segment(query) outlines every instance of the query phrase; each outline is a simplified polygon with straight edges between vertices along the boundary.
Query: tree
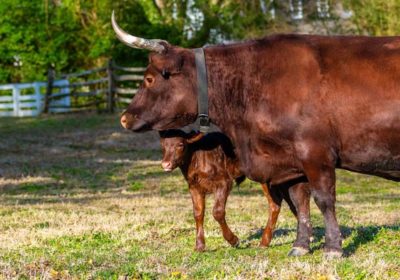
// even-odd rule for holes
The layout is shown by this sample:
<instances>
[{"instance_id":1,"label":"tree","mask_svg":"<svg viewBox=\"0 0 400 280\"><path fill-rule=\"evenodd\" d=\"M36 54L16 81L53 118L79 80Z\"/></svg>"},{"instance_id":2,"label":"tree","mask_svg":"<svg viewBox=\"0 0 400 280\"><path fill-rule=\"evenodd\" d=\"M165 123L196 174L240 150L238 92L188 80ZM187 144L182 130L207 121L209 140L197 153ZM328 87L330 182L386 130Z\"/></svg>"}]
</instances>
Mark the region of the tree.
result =
<instances>
[{"instance_id":1,"label":"tree","mask_svg":"<svg viewBox=\"0 0 400 280\"><path fill-rule=\"evenodd\" d=\"M62 72L67 73L105 65L108 59L112 58L120 64L131 65L145 65L147 57L147 51L133 50L118 42L111 27L110 20L111 11L115 10L118 21L122 28L133 34L146 38L159 38L184 47L198 47L206 44L260 37L275 32L289 32L299 30L300 27L316 23L327 29L332 28L328 23L335 21L340 25L341 17L333 14L342 3L354 13L350 20L355 24L358 33L373 35L394 35L400 33L400 23L397 19L400 9L400 2L396 0L317 0L313 1L293 0L288 1L268 0L92 0L1 0L0 5L0 83L40 80L44 80L48 67L53 65L58 73Z\"/></svg>"},{"instance_id":2,"label":"tree","mask_svg":"<svg viewBox=\"0 0 400 280\"><path fill-rule=\"evenodd\" d=\"M345 0L344 3L347 8L353 11L353 15L352 19L356 26L358 34L384 36L392 36L400 34L400 23L399 19L400 9L400 1L396 0Z\"/></svg>"}]
</instances>

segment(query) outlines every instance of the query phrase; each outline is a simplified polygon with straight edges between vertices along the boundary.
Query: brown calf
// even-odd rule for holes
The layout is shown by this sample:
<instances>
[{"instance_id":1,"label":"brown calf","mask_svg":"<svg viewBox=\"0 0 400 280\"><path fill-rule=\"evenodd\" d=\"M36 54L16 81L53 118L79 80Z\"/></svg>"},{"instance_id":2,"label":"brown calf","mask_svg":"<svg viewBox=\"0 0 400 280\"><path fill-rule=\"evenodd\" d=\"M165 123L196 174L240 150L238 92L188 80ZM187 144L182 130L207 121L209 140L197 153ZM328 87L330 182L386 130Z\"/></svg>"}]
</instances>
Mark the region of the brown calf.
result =
<instances>
[{"instance_id":1,"label":"brown calf","mask_svg":"<svg viewBox=\"0 0 400 280\"><path fill-rule=\"evenodd\" d=\"M232 145L230 141L224 134L215 132L208 134L199 140L195 133L188 134L178 130L169 130L160 133L163 157L162 162L162 166L165 171L171 171L179 167L188 184L192 199L194 216L196 223L196 251L204 251L205 247L205 242L203 225L205 206L205 194L215 193L215 202L213 210L213 215L221 227L224 238L234 247L238 244L239 240L229 227L225 219L225 208L228 196L232 188L233 180L240 184L245 178L239 170L238 161L234 153ZM263 191L268 201L269 207L269 216L267 225L263 233L260 246L268 246L272 238L272 234L279 214L282 200L287 201L293 214L297 217L296 205L292 202L291 195L295 195L294 200L299 201L297 193L302 193L303 184L298 184L290 188L289 186L269 187L265 184L262 184Z\"/></svg>"}]
</instances>

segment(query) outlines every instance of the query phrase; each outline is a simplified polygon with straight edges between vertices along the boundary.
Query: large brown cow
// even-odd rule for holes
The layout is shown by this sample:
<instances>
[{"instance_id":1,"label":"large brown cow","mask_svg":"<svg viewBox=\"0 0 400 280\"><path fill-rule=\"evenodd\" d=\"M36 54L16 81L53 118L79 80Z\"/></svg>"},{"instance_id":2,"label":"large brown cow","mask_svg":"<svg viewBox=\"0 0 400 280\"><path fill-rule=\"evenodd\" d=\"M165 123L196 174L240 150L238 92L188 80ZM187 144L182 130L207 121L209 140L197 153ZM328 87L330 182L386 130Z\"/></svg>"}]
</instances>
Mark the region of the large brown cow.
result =
<instances>
[{"instance_id":1,"label":"large brown cow","mask_svg":"<svg viewBox=\"0 0 400 280\"><path fill-rule=\"evenodd\" d=\"M213 46L204 48L207 72L210 120L215 124L232 140L239 158L241 169L246 176L261 183L269 182L274 176L289 179L305 174L310 184L311 192L324 217L326 234L324 251L328 257L342 255L341 238L335 212L335 168L342 168L362 173L376 175L396 181L400 181L400 37L379 37L288 35L275 35L261 39L230 45ZM146 41L124 33L113 20L113 26L119 38L129 46L152 49L143 85L120 120L125 128L138 132L151 129L162 130L181 127L195 121L197 116L197 84L195 60L193 50L173 46L161 41Z\"/></svg>"}]
</instances>

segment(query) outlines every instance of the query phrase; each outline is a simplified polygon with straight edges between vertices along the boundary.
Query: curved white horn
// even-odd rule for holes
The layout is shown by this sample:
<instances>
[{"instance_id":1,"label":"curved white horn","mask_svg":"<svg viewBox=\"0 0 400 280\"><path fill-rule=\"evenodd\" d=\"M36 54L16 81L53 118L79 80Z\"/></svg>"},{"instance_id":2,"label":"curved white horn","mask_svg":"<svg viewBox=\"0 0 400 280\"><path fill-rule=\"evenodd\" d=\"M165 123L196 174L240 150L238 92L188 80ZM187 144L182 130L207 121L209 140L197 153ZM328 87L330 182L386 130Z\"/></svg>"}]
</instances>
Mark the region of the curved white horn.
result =
<instances>
[{"instance_id":1,"label":"curved white horn","mask_svg":"<svg viewBox=\"0 0 400 280\"><path fill-rule=\"evenodd\" d=\"M151 39L151 40L138 37L129 34L119 27L120 26L116 23L114 10L112 13L111 22L112 22L112 26L116 34L118 39L125 44L133 48L146 49L160 53L161 53L165 50L165 46L159 43L162 42L167 42L162 40L156 39Z\"/></svg>"}]
</instances>

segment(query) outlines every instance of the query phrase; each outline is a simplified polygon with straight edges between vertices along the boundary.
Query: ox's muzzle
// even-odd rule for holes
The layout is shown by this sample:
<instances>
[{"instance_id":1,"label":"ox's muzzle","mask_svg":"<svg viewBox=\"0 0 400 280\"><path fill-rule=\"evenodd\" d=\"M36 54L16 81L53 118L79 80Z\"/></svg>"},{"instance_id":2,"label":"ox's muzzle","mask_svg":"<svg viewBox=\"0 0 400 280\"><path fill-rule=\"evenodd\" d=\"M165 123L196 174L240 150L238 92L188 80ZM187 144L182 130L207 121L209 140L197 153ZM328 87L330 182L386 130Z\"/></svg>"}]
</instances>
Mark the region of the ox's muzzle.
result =
<instances>
[{"instance_id":1,"label":"ox's muzzle","mask_svg":"<svg viewBox=\"0 0 400 280\"><path fill-rule=\"evenodd\" d=\"M124 127L126 129L131 130L135 132L150 130L150 126L144 121L136 117L129 113L125 112L121 117L120 122L123 128Z\"/></svg>"}]
</instances>

